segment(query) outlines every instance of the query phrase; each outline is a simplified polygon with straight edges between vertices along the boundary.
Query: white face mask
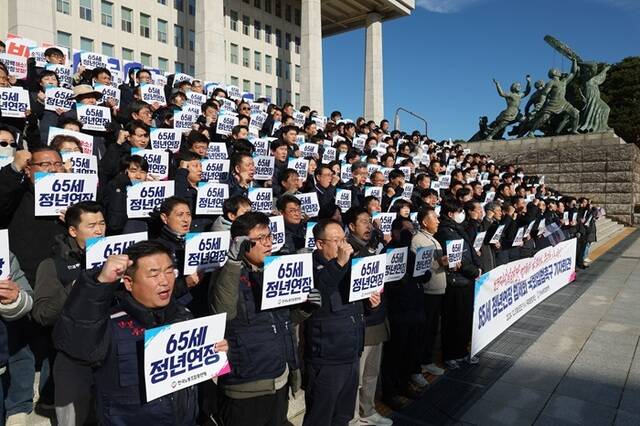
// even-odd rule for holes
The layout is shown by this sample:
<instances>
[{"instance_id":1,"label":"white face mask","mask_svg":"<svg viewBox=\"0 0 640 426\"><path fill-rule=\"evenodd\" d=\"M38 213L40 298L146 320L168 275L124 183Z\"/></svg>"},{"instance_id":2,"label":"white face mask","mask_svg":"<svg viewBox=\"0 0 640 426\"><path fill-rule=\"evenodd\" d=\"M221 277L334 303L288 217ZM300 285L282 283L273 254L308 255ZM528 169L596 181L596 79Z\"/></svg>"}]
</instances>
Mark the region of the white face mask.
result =
<instances>
[{"instance_id":1,"label":"white face mask","mask_svg":"<svg viewBox=\"0 0 640 426\"><path fill-rule=\"evenodd\" d=\"M465 214L464 212L460 212L455 214L454 215L453 219L456 223L460 224L464 222L465 218Z\"/></svg>"}]
</instances>

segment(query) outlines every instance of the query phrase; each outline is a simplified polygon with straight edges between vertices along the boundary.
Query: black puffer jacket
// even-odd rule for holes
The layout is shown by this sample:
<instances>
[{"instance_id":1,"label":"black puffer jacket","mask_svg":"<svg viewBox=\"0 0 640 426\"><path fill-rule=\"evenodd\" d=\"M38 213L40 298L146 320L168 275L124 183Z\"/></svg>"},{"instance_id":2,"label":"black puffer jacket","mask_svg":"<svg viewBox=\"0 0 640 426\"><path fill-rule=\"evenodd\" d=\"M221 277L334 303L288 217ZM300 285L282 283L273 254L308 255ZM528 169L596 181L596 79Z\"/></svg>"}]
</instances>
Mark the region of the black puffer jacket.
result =
<instances>
[{"instance_id":1,"label":"black puffer jacket","mask_svg":"<svg viewBox=\"0 0 640 426\"><path fill-rule=\"evenodd\" d=\"M468 236L461 224L458 224L448 217L442 217L437 233L434 236L442 246L444 254L447 255L447 241L463 239L462 266L456 271L449 269L446 274L447 278L447 286L464 286L473 285L475 280L479 275L479 269L480 265L478 257L473 249L472 244L469 240Z\"/></svg>"}]
</instances>

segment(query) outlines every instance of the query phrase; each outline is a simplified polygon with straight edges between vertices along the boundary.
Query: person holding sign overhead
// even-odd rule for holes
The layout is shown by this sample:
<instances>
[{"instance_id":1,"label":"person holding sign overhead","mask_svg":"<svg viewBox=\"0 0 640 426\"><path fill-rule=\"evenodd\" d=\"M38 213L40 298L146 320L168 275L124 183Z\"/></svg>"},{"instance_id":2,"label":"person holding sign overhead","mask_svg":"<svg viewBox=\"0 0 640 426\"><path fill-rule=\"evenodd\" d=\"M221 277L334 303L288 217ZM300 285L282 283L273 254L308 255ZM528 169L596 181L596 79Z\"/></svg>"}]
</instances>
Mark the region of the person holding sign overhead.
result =
<instances>
[{"instance_id":1,"label":"person holding sign overhead","mask_svg":"<svg viewBox=\"0 0 640 426\"><path fill-rule=\"evenodd\" d=\"M316 249L313 253L314 275L314 284L322 296L322 306L314 312L305 324L305 399L306 409L303 425L313 426L320 425L334 425L345 426L354 416L357 395L360 357L364 348L364 309L362 301L348 302L350 282L351 257L354 252L353 247L347 242L341 223L331 219L321 219L313 229L313 233L316 243ZM375 309L380 303L380 294L376 292L370 296L367 303L369 307Z\"/></svg>"},{"instance_id":2,"label":"person holding sign overhead","mask_svg":"<svg viewBox=\"0 0 640 426\"><path fill-rule=\"evenodd\" d=\"M480 275L479 260L466 233L462 227L465 217L462 206L458 201L447 199L442 202L439 227L435 237L444 249L444 254L447 255L447 242L458 240L463 241L460 266L453 268L449 267L446 273L447 285L443 301L442 324L442 343L443 359L447 367L451 369L460 368L461 361L466 361L471 364L475 364L480 361L475 357L469 357L468 345L470 341L473 316L473 304L475 281Z\"/></svg>"},{"instance_id":3,"label":"person holding sign overhead","mask_svg":"<svg viewBox=\"0 0 640 426\"><path fill-rule=\"evenodd\" d=\"M299 388L299 363L293 322L290 307L283 307L262 311L261 306L264 260L271 255L272 241L269 218L261 212L247 212L235 220L231 226L231 242L227 261L221 270L212 274L209 290L209 302L213 313L227 312L226 338L229 343L229 361L231 365L231 372L221 378L219 384L222 390L222 399L220 411L221 418L226 426L281 425L286 424L287 417L289 388L294 394ZM321 304L317 294L311 295L306 305Z\"/></svg>"},{"instance_id":4,"label":"person holding sign overhead","mask_svg":"<svg viewBox=\"0 0 640 426\"><path fill-rule=\"evenodd\" d=\"M198 407L196 386L190 386L150 401L144 397L144 373L139 368L143 360L143 342L145 330L168 324L190 320L193 316L186 308L175 302L172 296L175 280L175 268L170 251L159 242L143 241L129 246L124 254L109 256L102 268L83 271L71 291L53 333L54 342L58 350L75 359L91 365L94 370L97 402L96 406L98 419L101 424L139 425L143 424L191 426L195 424ZM179 362L166 367L168 373L175 374L182 367ZM214 351L227 351L227 342L223 340L215 344Z\"/></svg>"}]
</instances>

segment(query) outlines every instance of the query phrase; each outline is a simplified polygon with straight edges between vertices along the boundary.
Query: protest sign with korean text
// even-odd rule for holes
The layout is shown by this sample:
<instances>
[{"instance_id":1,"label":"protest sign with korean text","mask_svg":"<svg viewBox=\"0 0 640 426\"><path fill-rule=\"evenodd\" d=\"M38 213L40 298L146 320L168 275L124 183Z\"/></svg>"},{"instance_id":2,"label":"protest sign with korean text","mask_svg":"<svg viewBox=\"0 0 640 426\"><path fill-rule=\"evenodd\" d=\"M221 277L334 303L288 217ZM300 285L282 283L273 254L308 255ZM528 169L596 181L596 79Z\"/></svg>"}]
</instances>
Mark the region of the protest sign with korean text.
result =
<instances>
[{"instance_id":1,"label":"protest sign with korean text","mask_svg":"<svg viewBox=\"0 0 640 426\"><path fill-rule=\"evenodd\" d=\"M272 253L276 253L284 246L285 238L285 231L284 218L280 215L275 216L269 216L270 224L270 231L272 235Z\"/></svg>"},{"instance_id":2,"label":"protest sign with korean text","mask_svg":"<svg viewBox=\"0 0 640 426\"><path fill-rule=\"evenodd\" d=\"M5 280L9 279L11 275L10 264L9 242L8 231L7 229L2 229L0 232L0 280Z\"/></svg>"},{"instance_id":3,"label":"protest sign with korean text","mask_svg":"<svg viewBox=\"0 0 640 426\"><path fill-rule=\"evenodd\" d=\"M112 255L118 255L123 254L128 247L138 242L148 240L148 235L146 231L144 232L134 233L101 237L91 238L86 241L86 269L100 268L105 263L107 258Z\"/></svg>"},{"instance_id":4,"label":"protest sign with korean text","mask_svg":"<svg viewBox=\"0 0 640 426\"><path fill-rule=\"evenodd\" d=\"M45 92L45 110L52 111L56 111L57 109L61 109L64 111L69 111L75 103L75 99L72 99L73 95L73 91L69 89L56 87L52 88L48 88Z\"/></svg>"},{"instance_id":5,"label":"protest sign with korean text","mask_svg":"<svg viewBox=\"0 0 640 426\"><path fill-rule=\"evenodd\" d=\"M164 180L168 178L169 172L169 152L161 150L153 150L136 148L132 147L131 154L143 157L147 160L149 166L148 173L152 175L155 179Z\"/></svg>"},{"instance_id":6,"label":"protest sign with korean text","mask_svg":"<svg viewBox=\"0 0 640 426\"><path fill-rule=\"evenodd\" d=\"M192 130L192 126L197 121L198 115L193 113L188 110L183 110L174 112L173 121L174 129L182 131L184 133Z\"/></svg>"},{"instance_id":7,"label":"protest sign with korean text","mask_svg":"<svg viewBox=\"0 0 640 426\"><path fill-rule=\"evenodd\" d=\"M372 221L379 223L379 228L381 232L386 235L391 235L391 228L392 222L397 218L397 213L386 213L374 212L372 219Z\"/></svg>"},{"instance_id":8,"label":"protest sign with korean text","mask_svg":"<svg viewBox=\"0 0 640 426\"><path fill-rule=\"evenodd\" d=\"M6 67L8 71L10 76L14 76L17 79L25 79L28 73L27 58L22 56L13 55L5 53L0 53L0 60Z\"/></svg>"},{"instance_id":9,"label":"protest sign with korean text","mask_svg":"<svg viewBox=\"0 0 640 426\"><path fill-rule=\"evenodd\" d=\"M99 54L91 52L82 52L80 55L80 65L84 66L88 70L92 70L96 68L109 68L109 57L106 55Z\"/></svg>"},{"instance_id":10,"label":"protest sign with korean text","mask_svg":"<svg viewBox=\"0 0 640 426\"><path fill-rule=\"evenodd\" d=\"M216 132L221 135L226 136L230 135L234 127L238 125L238 115L231 113L226 113L218 116Z\"/></svg>"},{"instance_id":11,"label":"protest sign with korean text","mask_svg":"<svg viewBox=\"0 0 640 426\"><path fill-rule=\"evenodd\" d=\"M102 94L102 98L97 103L104 103L108 101L113 101L116 107L120 108L120 89L111 85L95 84L94 89Z\"/></svg>"},{"instance_id":12,"label":"protest sign with korean text","mask_svg":"<svg viewBox=\"0 0 640 426\"><path fill-rule=\"evenodd\" d=\"M319 215L320 209L317 193L315 192L309 192L311 193L295 194L295 196L299 199L301 203L301 207L302 213L307 215L309 217L315 217Z\"/></svg>"},{"instance_id":13,"label":"protest sign with korean text","mask_svg":"<svg viewBox=\"0 0 640 426\"><path fill-rule=\"evenodd\" d=\"M373 293L382 291L384 285L384 281L386 266L386 254L378 254L380 255L353 258L351 261L351 270L350 283L349 302L365 299L369 298Z\"/></svg>"},{"instance_id":14,"label":"protest sign with korean text","mask_svg":"<svg viewBox=\"0 0 640 426\"><path fill-rule=\"evenodd\" d=\"M165 199L174 195L174 181L146 181L144 182L139 182L127 187L127 217L131 219L138 218L148 218L150 213L157 207L159 207Z\"/></svg>"},{"instance_id":15,"label":"protest sign with korean text","mask_svg":"<svg viewBox=\"0 0 640 426\"><path fill-rule=\"evenodd\" d=\"M139 89L140 91L141 100L149 104L157 103L163 106L167 106L164 88L158 85L152 84L142 84Z\"/></svg>"},{"instance_id":16,"label":"protest sign with korean text","mask_svg":"<svg viewBox=\"0 0 640 426\"><path fill-rule=\"evenodd\" d=\"M201 160L202 166L202 172L201 181L205 182L209 181L214 182L222 182L227 180L229 175L230 160L225 159L223 160L205 159Z\"/></svg>"},{"instance_id":17,"label":"protest sign with korean text","mask_svg":"<svg viewBox=\"0 0 640 426\"><path fill-rule=\"evenodd\" d=\"M272 188L258 188L254 187L248 189L248 197L251 202L252 211L256 211L261 212L266 214L270 214L273 210L273 193Z\"/></svg>"},{"instance_id":18,"label":"protest sign with korean text","mask_svg":"<svg viewBox=\"0 0 640 426\"><path fill-rule=\"evenodd\" d=\"M301 180L307 180L307 173L309 164L309 160L301 157L297 158L290 157L288 161L288 168L296 170Z\"/></svg>"},{"instance_id":19,"label":"protest sign with korean text","mask_svg":"<svg viewBox=\"0 0 640 426\"><path fill-rule=\"evenodd\" d=\"M72 88L73 84L73 75L71 67L59 64L46 64L45 67L46 70L55 72L58 78L61 87L68 88Z\"/></svg>"},{"instance_id":20,"label":"protest sign with korean text","mask_svg":"<svg viewBox=\"0 0 640 426\"><path fill-rule=\"evenodd\" d=\"M26 117L26 111L30 109L29 92L21 87L2 87L0 90L0 110L3 117L22 118Z\"/></svg>"},{"instance_id":21,"label":"protest sign with korean text","mask_svg":"<svg viewBox=\"0 0 640 426\"><path fill-rule=\"evenodd\" d=\"M107 130L106 126L111 122L111 111L108 107L104 107L93 105L79 105L77 108L77 119L83 124L82 129L84 130L103 131Z\"/></svg>"},{"instance_id":22,"label":"protest sign with korean text","mask_svg":"<svg viewBox=\"0 0 640 426\"><path fill-rule=\"evenodd\" d=\"M352 200L352 194L351 190L347 189L337 189L336 191L335 204L340 208L343 213L351 208Z\"/></svg>"},{"instance_id":23,"label":"protest sign with korean text","mask_svg":"<svg viewBox=\"0 0 640 426\"><path fill-rule=\"evenodd\" d=\"M215 344L224 338L226 322L226 313L222 313L144 330L144 371L146 398L147 402L228 373L230 369L226 352L215 352Z\"/></svg>"},{"instance_id":24,"label":"protest sign with korean text","mask_svg":"<svg viewBox=\"0 0 640 426\"><path fill-rule=\"evenodd\" d=\"M408 254L408 247L403 247L401 248L387 249L386 254L386 261L384 282L392 282L401 280L407 272Z\"/></svg>"},{"instance_id":25,"label":"protest sign with korean text","mask_svg":"<svg viewBox=\"0 0 640 426\"><path fill-rule=\"evenodd\" d=\"M89 174L59 173L35 172L35 216L57 216L64 209L81 201L95 201L97 189L98 179L97 175Z\"/></svg>"},{"instance_id":26,"label":"protest sign with korean text","mask_svg":"<svg viewBox=\"0 0 640 426\"><path fill-rule=\"evenodd\" d=\"M222 214L222 206L224 202L229 196L229 189L227 184L212 182L201 182L198 184L196 208L196 214L209 215L218 215Z\"/></svg>"},{"instance_id":27,"label":"protest sign with korean text","mask_svg":"<svg viewBox=\"0 0 640 426\"><path fill-rule=\"evenodd\" d=\"M98 166L98 161L96 156L91 154L87 154L75 152L62 152L62 158L65 163L69 162L71 169L71 173L82 174L97 174Z\"/></svg>"},{"instance_id":28,"label":"protest sign with korean text","mask_svg":"<svg viewBox=\"0 0 640 426\"><path fill-rule=\"evenodd\" d=\"M316 247L314 234L313 236L313 229L317 223L318 222L307 222L306 228L305 239L305 248L307 249L314 250Z\"/></svg>"},{"instance_id":29,"label":"protest sign with korean text","mask_svg":"<svg viewBox=\"0 0 640 426\"><path fill-rule=\"evenodd\" d=\"M446 250L448 262L448 266L450 269L454 269L462 265L462 259L464 244L464 239L458 239L446 241Z\"/></svg>"},{"instance_id":30,"label":"protest sign with korean text","mask_svg":"<svg viewBox=\"0 0 640 426\"><path fill-rule=\"evenodd\" d=\"M155 150L168 150L176 154L179 151L181 143L182 132L176 129L158 128L152 128L150 134L150 140L151 148Z\"/></svg>"},{"instance_id":31,"label":"protest sign with korean text","mask_svg":"<svg viewBox=\"0 0 640 426\"><path fill-rule=\"evenodd\" d=\"M211 142L208 144L206 157L209 159L218 160L224 160L229 158L226 143Z\"/></svg>"},{"instance_id":32,"label":"protest sign with korean text","mask_svg":"<svg viewBox=\"0 0 640 426\"><path fill-rule=\"evenodd\" d=\"M304 254L295 254L279 256L269 256L264 259L264 266L261 310L291 305L301 303L307 300L308 294L313 287L313 266L312 253L306 253Z\"/></svg>"},{"instance_id":33,"label":"protest sign with korean text","mask_svg":"<svg viewBox=\"0 0 640 426\"><path fill-rule=\"evenodd\" d=\"M416 258L414 266L413 275L414 278L424 276L427 272L431 270L434 257L434 248L430 247L419 247L416 251Z\"/></svg>"},{"instance_id":34,"label":"protest sign with korean text","mask_svg":"<svg viewBox=\"0 0 640 426\"><path fill-rule=\"evenodd\" d=\"M274 174L275 170L275 157L271 156L253 156L255 168L254 180L271 180Z\"/></svg>"},{"instance_id":35,"label":"protest sign with korean text","mask_svg":"<svg viewBox=\"0 0 640 426\"><path fill-rule=\"evenodd\" d=\"M481 231L483 232L478 232L475 239L473 244L473 248L477 251L479 251L484 242L485 237L486 235L486 231Z\"/></svg>"},{"instance_id":36,"label":"protest sign with korean text","mask_svg":"<svg viewBox=\"0 0 640 426\"><path fill-rule=\"evenodd\" d=\"M228 250L230 245L230 231L218 231L216 232L208 232L186 233L185 238L184 275L189 275L195 272L208 272L214 269L222 267L226 263Z\"/></svg>"}]
</instances>

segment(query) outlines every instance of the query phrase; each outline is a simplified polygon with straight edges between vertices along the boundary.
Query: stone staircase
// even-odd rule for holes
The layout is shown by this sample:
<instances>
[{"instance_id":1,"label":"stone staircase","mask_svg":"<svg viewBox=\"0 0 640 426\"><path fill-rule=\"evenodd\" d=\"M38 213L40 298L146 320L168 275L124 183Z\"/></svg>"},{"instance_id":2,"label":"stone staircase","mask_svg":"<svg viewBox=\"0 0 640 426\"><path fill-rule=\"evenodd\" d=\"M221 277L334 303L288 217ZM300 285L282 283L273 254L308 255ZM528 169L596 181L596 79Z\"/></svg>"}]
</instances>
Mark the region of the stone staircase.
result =
<instances>
[{"instance_id":1,"label":"stone staircase","mask_svg":"<svg viewBox=\"0 0 640 426\"><path fill-rule=\"evenodd\" d=\"M596 224L597 238L596 242L592 244L590 250L593 251L599 247L605 244L614 238L618 236L620 232L622 232L625 227L626 226L614 220L610 219L605 216L597 220Z\"/></svg>"}]
</instances>

